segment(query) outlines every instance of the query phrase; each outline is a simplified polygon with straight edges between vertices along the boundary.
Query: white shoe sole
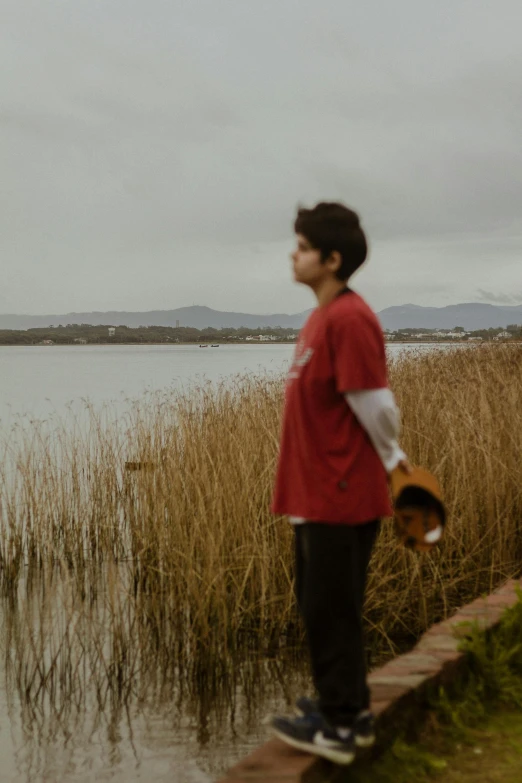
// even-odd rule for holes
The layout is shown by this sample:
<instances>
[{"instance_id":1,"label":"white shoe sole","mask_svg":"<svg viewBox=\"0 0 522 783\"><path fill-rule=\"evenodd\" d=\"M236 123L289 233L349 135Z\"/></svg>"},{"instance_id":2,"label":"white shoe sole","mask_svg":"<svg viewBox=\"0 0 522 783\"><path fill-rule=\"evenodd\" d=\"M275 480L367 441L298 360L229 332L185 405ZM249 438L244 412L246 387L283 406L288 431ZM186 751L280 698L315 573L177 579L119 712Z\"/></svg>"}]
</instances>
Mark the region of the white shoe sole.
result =
<instances>
[{"instance_id":1,"label":"white shoe sole","mask_svg":"<svg viewBox=\"0 0 522 783\"><path fill-rule=\"evenodd\" d=\"M375 740L376 740L375 736L369 737L363 737L359 735L355 734L355 740L357 747L363 748L367 748L371 747L375 744Z\"/></svg>"},{"instance_id":2,"label":"white shoe sole","mask_svg":"<svg viewBox=\"0 0 522 783\"><path fill-rule=\"evenodd\" d=\"M297 749L313 755L320 756L328 760L340 765L346 766L351 764L355 758L355 753L350 754L345 752L307 742L303 742L293 738L273 728L274 734L285 743Z\"/></svg>"}]
</instances>

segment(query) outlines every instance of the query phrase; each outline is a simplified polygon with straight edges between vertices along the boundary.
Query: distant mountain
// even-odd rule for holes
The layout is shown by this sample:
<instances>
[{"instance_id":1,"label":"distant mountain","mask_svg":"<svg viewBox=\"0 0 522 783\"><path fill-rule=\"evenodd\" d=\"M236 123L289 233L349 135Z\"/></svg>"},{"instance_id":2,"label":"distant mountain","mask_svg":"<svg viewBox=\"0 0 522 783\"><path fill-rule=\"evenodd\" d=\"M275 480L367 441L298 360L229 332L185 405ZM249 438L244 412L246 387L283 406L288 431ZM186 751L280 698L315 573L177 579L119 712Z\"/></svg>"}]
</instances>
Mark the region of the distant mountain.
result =
<instances>
[{"instance_id":1,"label":"distant mountain","mask_svg":"<svg viewBox=\"0 0 522 783\"><path fill-rule=\"evenodd\" d=\"M423 307L411 304L386 308L378 313L379 318L384 329L389 329L393 331L403 328L433 328L450 329L456 326L460 326L470 331L495 327L505 327L510 324L522 324L522 305L512 306L503 306L478 303L464 303L442 307Z\"/></svg>"},{"instance_id":2,"label":"distant mountain","mask_svg":"<svg viewBox=\"0 0 522 783\"><path fill-rule=\"evenodd\" d=\"M251 328L280 326L286 328L300 329L310 311L293 314L277 314L261 315L219 311L203 306L191 306L176 309L141 312L123 312L115 311L36 316L8 314L0 315L0 329L17 329L24 330L29 328L73 324L141 326L175 326L178 320L180 325L202 329L206 327L221 328ZM411 304L387 308L377 313L384 329L396 330L402 328L437 328L448 329L460 325L468 331L493 327L505 327L509 324L522 323L522 306L504 306L476 303L464 303L442 307L424 307Z\"/></svg>"},{"instance_id":3,"label":"distant mountain","mask_svg":"<svg viewBox=\"0 0 522 783\"><path fill-rule=\"evenodd\" d=\"M124 325L131 327L146 326L166 326L175 327L178 320L180 326L202 329L209 327L218 328L227 327L234 328L245 327L254 329L260 327L280 327L299 329L305 321L309 311L292 315L284 314L261 315L219 311L203 306L191 306L176 309L141 312L110 311L106 312L70 313L59 315L45 315L41 316L6 314L0 316L0 329L10 329L23 330L31 328L72 324L107 325L115 326Z\"/></svg>"}]
</instances>

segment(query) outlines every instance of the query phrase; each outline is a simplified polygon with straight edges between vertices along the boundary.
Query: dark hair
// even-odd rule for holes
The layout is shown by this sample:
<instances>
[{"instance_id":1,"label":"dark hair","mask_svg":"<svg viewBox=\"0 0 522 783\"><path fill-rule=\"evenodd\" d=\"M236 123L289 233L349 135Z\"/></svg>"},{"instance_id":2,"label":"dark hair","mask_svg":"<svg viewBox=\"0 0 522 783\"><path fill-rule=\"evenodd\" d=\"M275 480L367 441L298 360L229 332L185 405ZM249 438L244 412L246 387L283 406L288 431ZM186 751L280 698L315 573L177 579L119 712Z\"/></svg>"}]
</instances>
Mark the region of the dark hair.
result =
<instances>
[{"instance_id":1,"label":"dark hair","mask_svg":"<svg viewBox=\"0 0 522 783\"><path fill-rule=\"evenodd\" d=\"M359 222L359 217L355 212L339 203L320 202L313 209L299 208L294 226L295 232L304 236L314 248L320 251L323 262L335 251L340 253L342 261L336 275L339 280L345 281L365 262L367 255L367 240Z\"/></svg>"}]
</instances>

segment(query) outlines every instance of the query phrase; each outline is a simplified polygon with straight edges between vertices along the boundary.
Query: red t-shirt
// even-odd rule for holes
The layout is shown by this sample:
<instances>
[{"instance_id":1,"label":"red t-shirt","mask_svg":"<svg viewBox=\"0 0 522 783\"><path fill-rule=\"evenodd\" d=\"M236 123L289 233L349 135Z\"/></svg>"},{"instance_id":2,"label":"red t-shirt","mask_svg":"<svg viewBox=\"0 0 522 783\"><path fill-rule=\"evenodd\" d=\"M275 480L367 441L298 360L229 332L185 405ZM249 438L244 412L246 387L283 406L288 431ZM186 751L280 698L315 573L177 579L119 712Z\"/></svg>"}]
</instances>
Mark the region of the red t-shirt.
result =
<instances>
[{"instance_id":1,"label":"red t-shirt","mask_svg":"<svg viewBox=\"0 0 522 783\"><path fill-rule=\"evenodd\" d=\"M377 318L366 302L355 292L347 291L326 305L314 310L301 331L287 380L279 459L272 505L274 513L333 523L360 524L392 513L386 471L367 434L355 417L344 396L345 392L383 388L388 385L383 334Z\"/></svg>"}]
</instances>

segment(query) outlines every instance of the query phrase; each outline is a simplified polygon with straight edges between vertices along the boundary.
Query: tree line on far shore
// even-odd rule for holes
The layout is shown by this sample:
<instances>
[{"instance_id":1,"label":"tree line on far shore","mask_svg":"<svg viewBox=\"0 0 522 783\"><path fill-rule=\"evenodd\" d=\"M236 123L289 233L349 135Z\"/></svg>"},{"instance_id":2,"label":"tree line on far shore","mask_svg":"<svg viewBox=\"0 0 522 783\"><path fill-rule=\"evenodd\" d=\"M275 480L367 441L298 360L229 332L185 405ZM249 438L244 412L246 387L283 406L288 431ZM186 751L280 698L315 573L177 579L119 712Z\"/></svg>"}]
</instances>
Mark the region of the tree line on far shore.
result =
<instances>
[{"instance_id":1,"label":"tree line on far shore","mask_svg":"<svg viewBox=\"0 0 522 783\"><path fill-rule=\"evenodd\" d=\"M90 344L112 344L181 343L232 342L244 340L248 337L263 335L272 337L279 341L293 341L297 330L288 328L259 328L255 330L247 328L228 328L218 329L210 327L201 330L189 327L144 326L133 328L122 325L114 327L110 325L67 324L63 325L33 328L26 330L0 330L0 345L35 345L49 340L56 344L73 344L77 341L85 340ZM114 335L109 335L109 328L114 328Z\"/></svg>"},{"instance_id":2,"label":"tree line on far shore","mask_svg":"<svg viewBox=\"0 0 522 783\"><path fill-rule=\"evenodd\" d=\"M410 341L435 339L444 339L448 332L461 335L461 339L478 338L485 340L492 340L500 334L506 335L506 339L513 338L518 340L522 339L522 325L518 324L511 324L504 327L493 327L474 330L465 330L462 326L457 326L450 329L408 328L399 329L394 333L396 338Z\"/></svg>"},{"instance_id":3,"label":"tree line on far shore","mask_svg":"<svg viewBox=\"0 0 522 783\"><path fill-rule=\"evenodd\" d=\"M68 324L64 325L34 328L26 330L0 330L0 345L35 345L51 341L55 344L73 344L84 341L90 344L131 344L222 343L243 341L261 336L282 342L291 342L296 340L296 330L291 328L274 327L244 328L216 328L208 327L201 329L190 327L142 326L135 328L122 325L114 327L110 325ZM420 328L398 329L393 335L394 341L421 342L444 339L444 330ZM491 328L465 332L462 327L455 327L454 331L461 332L463 340L480 337L484 340L491 340L501 333L505 332L515 339L522 339L522 325L509 325L505 327Z\"/></svg>"}]
</instances>

